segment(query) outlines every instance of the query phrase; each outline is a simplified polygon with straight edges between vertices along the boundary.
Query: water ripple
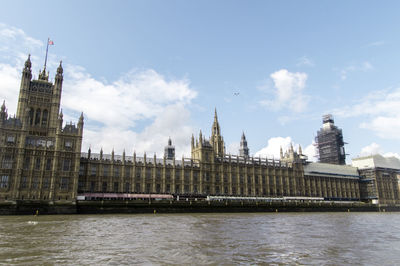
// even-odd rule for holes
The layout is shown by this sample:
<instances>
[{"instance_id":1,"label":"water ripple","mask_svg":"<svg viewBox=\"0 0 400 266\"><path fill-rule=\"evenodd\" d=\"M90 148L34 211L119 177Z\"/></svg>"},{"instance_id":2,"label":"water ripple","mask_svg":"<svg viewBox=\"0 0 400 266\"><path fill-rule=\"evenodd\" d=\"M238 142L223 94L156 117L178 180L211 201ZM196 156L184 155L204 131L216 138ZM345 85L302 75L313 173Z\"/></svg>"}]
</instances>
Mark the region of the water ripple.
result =
<instances>
[{"instance_id":1,"label":"water ripple","mask_svg":"<svg viewBox=\"0 0 400 266\"><path fill-rule=\"evenodd\" d=\"M0 264L12 264L35 265L41 264L76 265L130 265L134 264L147 265L259 265L265 264L286 265L312 264L317 265L341 265L346 264L391 265L400 264L400 214L391 213L250 213L226 214L213 214L84 215L58 216L0 216Z\"/></svg>"}]
</instances>

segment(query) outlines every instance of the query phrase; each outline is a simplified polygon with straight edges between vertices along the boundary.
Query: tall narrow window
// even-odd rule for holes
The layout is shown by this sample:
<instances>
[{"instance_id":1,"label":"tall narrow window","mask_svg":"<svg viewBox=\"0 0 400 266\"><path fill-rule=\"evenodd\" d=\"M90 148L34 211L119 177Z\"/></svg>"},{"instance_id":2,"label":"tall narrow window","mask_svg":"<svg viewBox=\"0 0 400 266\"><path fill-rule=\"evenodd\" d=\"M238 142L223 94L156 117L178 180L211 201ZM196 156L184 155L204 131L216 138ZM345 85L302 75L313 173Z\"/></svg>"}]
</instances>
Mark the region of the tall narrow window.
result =
<instances>
[{"instance_id":1,"label":"tall narrow window","mask_svg":"<svg viewBox=\"0 0 400 266\"><path fill-rule=\"evenodd\" d=\"M130 184L131 183L127 182L125 184L125 190L124 188L125 193L129 193L130 191Z\"/></svg>"},{"instance_id":2,"label":"tall narrow window","mask_svg":"<svg viewBox=\"0 0 400 266\"><path fill-rule=\"evenodd\" d=\"M39 184L39 182L38 177L34 177L32 183L32 187L33 189L37 189Z\"/></svg>"},{"instance_id":3,"label":"tall narrow window","mask_svg":"<svg viewBox=\"0 0 400 266\"><path fill-rule=\"evenodd\" d=\"M35 170L40 170L41 159L39 158L40 157L36 158L35 166Z\"/></svg>"},{"instance_id":4,"label":"tall narrow window","mask_svg":"<svg viewBox=\"0 0 400 266\"><path fill-rule=\"evenodd\" d=\"M61 179L61 187L60 185L61 190L68 190L69 184L69 179L65 177L64 177L62 178Z\"/></svg>"},{"instance_id":5,"label":"tall narrow window","mask_svg":"<svg viewBox=\"0 0 400 266\"><path fill-rule=\"evenodd\" d=\"M21 188L26 188L27 186L27 177L22 177L21 180Z\"/></svg>"},{"instance_id":6,"label":"tall narrow window","mask_svg":"<svg viewBox=\"0 0 400 266\"><path fill-rule=\"evenodd\" d=\"M1 176L0 184L0 188L8 188L9 186L9 177L8 175L5 175Z\"/></svg>"},{"instance_id":7,"label":"tall narrow window","mask_svg":"<svg viewBox=\"0 0 400 266\"><path fill-rule=\"evenodd\" d=\"M46 162L46 169L47 171L51 170L51 165L52 161L49 157Z\"/></svg>"},{"instance_id":8,"label":"tall narrow window","mask_svg":"<svg viewBox=\"0 0 400 266\"><path fill-rule=\"evenodd\" d=\"M49 186L49 178L45 177L47 178L44 178L43 183L43 188L46 188L46 190Z\"/></svg>"},{"instance_id":9,"label":"tall narrow window","mask_svg":"<svg viewBox=\"0 0 400 266\"><path fill-rule=\"evenodd\" d=\"M30 157L25 157L24 160L23 169L25 170L29 170L30 166Z\"/></svg>"},{"instance_id":10,"label":"tall narrow window","mask_svg":"<svg viewBox=\"0 0 400 266\"><path fill-rule=\"evenodd\" d=\"M2 168L7 169L11 169L12 167L13 161L13 157L9 155L5 155L3 159L2 166Z\"/></svg>"},{"instance_id":11,"label":"tall narrow window","mask_svg":"<svg viewBox=\"0 0 400 266\"><path fill-rule=\"evenodd\" d=\"M63 171L69 171L71 166L71 161L70 159L66 159L64 160Z\"/></svg>"},{"instance_id":12,"label":"tall narrow window","mask_svg":"<svg viewBox=\"0 0 400 266\"><path fill-rule=\"evenodd\" d=\"M48 115L48 111L46 109L43 111L42 118L42 126L46 126L47 125Z\"/></svg>"},{"instance_id":13,"label":"tall narrow window","mask_svg":"<svg viewBox=\"0 0 400 266\"><path fill-rule=\"evenodd\" d=\"M40 124L41 110L39 107L36 111L35 121L35 125L39 125Z\"/></svg>"},{"instance_id":14,"label":"tall narrow window","mask_svg":"<svg viewBox=\"0 0 400 266\"><path fill-rule=\"evenodd\" d=\"M29 115L29 124L32 125L33 125L34 115L34 109L32 108L30 108Z\"/></svg>"},{"instance_id":15,"label":"tall narrow window","mask_svg":"<svg viewBox=\"0 0 400 266\"><path fill-rule=\"evenodd\" d=\"M90 186L90 192L94 192L95 190L95 181L91 181Z\"/></svg>"}]
</instances>

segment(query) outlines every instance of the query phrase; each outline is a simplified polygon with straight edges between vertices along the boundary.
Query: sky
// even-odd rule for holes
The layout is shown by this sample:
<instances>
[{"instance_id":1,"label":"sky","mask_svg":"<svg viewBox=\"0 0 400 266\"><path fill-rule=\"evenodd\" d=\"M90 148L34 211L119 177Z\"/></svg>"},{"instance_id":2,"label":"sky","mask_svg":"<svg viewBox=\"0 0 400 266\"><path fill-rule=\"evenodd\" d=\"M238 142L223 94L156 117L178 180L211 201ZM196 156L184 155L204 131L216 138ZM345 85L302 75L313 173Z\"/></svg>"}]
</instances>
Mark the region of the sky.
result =
<instances>
[{"instance_id":1,"label":"sky","mask_svg":"<svg viewBox=\"0 0 400 266\"><path fill-rule=\"evenodd\" d=\"M313 142L317 132L322 127L322 115L331 113L335 120L335 124L343 130L348 164L352 158L378 153L400 158L400 79L399 72L400 66L399 1L298 1L48 1L4 1L0 10L0 100L5 100L9 114L15 114L22 68L29 53L32 58L32 69L35 77L43 67L47 38L54 40L54 46L49 47L48 69L52 80L61 59L64 69L64 80L61 106L64 114L64 122L77 123L81 111L86 116L82 152L91 147L93 152L120 153L141 153L163 155L163 150L170 136L179 156L190 157L190 142L192 134L198 136L200 128L205 136L210 136L215 107L228 153L237 154L241 135L245 132L251 155L278 158L280 145L286 150L291 143L297 148L300 144L310 160L316 160Z\"/></svg>"}]
</instances>

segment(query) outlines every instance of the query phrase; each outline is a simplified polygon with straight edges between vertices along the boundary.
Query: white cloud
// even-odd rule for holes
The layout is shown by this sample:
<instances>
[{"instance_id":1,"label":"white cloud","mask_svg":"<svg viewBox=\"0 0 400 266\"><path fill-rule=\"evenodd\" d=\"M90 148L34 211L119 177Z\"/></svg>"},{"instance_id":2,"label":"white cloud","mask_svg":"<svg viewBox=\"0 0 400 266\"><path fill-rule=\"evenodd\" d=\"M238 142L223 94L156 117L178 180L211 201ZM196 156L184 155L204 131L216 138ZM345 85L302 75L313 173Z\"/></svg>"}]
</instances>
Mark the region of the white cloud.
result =
<instances>
[{"instance_id":1,"label":"white cloud","mask_svg":"<svg viewBox=\"0 0 400 266\"><path fill-rule=\"evenodd\" d=\"M274 137L269 139L268 142L267 146L256 152L254 156L257 157L259 156L264 157L279 159L280 157L280 148L282 147L284 153L290 149L291 145L293 145L294 149L298 151L299 145L294 143L293 144L292 138L288 136L289 137ZM315 155L315 150L313 151L310 146L315 147L312 145L310 145L303 149L303 154L310 156L309 160L313 160L313 159Z\"/></svg>"},{"instance_id":2,"label":"white cloud","mask_svg":"<svg viewBox=\"0 0 400 266\"><path fill-rule=\"evenodd\" d=\"M395 89L388 89L376 91L370 93L359 101L351 106L345 106L334 111L335 114L344 117L351 117L364 116L367 118L360 123L360 128L368 129L372 131L381 138L392 139L400 139L400 114L398 111L398 106L400 106L400 87Z\"/></svg>"},{"instance_id":3,"label":"white cloud","mask_svg":"<svg viewBox=\"0 0 400 266\"><path fill-rule=\"evenodd\" d=\"M366 61L364 61L364 62L356 64L351 64L343 68L338 72L340 72L340 76L342 80L346 80L350 72L366 72L371 70L374 68L372 64L370 62Z\"/></svg>"},{"instance_id":4,"label":"white cloud","mask_svg":"<svg viewBox=\"0 0 400 266\"><path fill-rule=\"evenodd\" d=\"M360 154L358 155L362 157L364 156L368 156L378 154L384 155L382 156L386 157L395 157L399 159L400 159L400 155L397 153L391 152L387 152L385 153L381 146L378 144L374 142L369 145L362 148Z\"/></svg>"},{"instance_id":5,"label":"white cloud","mask_svg":"<svg viewBox=\"0 0 400 266\"><path fill-rule=\"evenodd\" d=\"M128 154L132 154L134 148L138 154L146 152L151 153L156 152L158 156L162 156L164 147L167 143L168 137L170 136L176 148L176 154L189 156L190 142L190 137L193 131L191 125L190 112L188 107L197 96L197 92L190 87L189 79L171 79L162 75L153 69L133 70L122 76L115 81L109 82L94 77L83 67L71 64L64 64L64 76L63 93L61 106L64 114L64 122L77 121L82 110L85 116L85 125L82 151L91 146L93 152L98 152L102 146L105 153L110 153L113 148L118 155L125 149ZM32 38L19 29L2 24L0 24L0 78L0 99L5 99L10 112L15 113L22 69L28 53L39 54L43 43ZM49 58L48 69L55 71L58 64L53 58L62 58L62 56L53 55ZM33 72L41 66L36 57L31 56ZM15 43L20 43L20 45L11 45Z\"/></svg>"},{"instance_id":6,"label":"white cloud","mask_svg":"<svg viewBox=\"0 0 400 266\"><path fill-rule=\"evenodd\" d=\"M309 96L302 93L305 87L307 78L307 74L299 72L293 73L285 69L274 72L270 76L273 81L275 89L274 93L275 95L275 100L264 100L260 102L263 105L273 109L278 110L286 108L292 111L297 112L301 112L305 110L309 101Z\"/></svg>"},{"instance_id":7,"label":"white cloud","mask_svg":"<svg viewBox=\"0 0 400 266\"><path fill-rule=\"evenodd\" d=\"M227 145L226 150L226 151L228 154L237 155L239 154L240 144L240 142L234 142Z\"/></svg>"},{"instance_id":8,"label":"white cloud","mask_svg":"<svg viewBox=\"0 0 400 266\"><path fill-rule=\"evenodd\" d=\"M303 148L303 154L307 156L308 157L308 161L316 162L318 158L317 157L317 149L315 145L315 143L313 140L312 144L308 145L304 150Z\"/></svg>"},{"instance_id":9,"label":"white cloud","mask_svg":"<svg viewBox=\"0 0 400 266\"><path fill-rule=\"evenodd\" d=\"M303 66L314 67L315 65L315 63L310 58L306 56L304 56L300 57L297 61L298 61L296 65L297 66Z\"/></svg>"},{"instance_id":10,"label":"white cloud","mask_svg":"<svg viewBox=\"0 0 400 266\"><path fill-rule=\"evenodd\" d=\"M15 113L17 102L18 95L19 91L19 85L21 76L19 71L14 67L8 64L0 63L0 99L2 105L3 99L11 99L5 103L10 113Z\"/></svg>"},{"instance_id":11,"label":"white cloud","mask_svg":"<svg viewBox=\"0 0 400 266\"><path fill-rule=\"evenodd\" d=\"M364 47L372 47L381 46L385 44L386 44L386 42L382 40L378 41L377 41L369 43Z\"/></svg>"},{"instance_id":12,"label":"white cloud","mask_svg":"<svg viewBox=\"0 0 400 266\"><path fill-rule=\"evenodd\" d=\"M374 142L369 145L362 148L360 154L360 156L367 156L377 154L382 154L383 152L381 146Z\"/></svg>"}]
</instances>

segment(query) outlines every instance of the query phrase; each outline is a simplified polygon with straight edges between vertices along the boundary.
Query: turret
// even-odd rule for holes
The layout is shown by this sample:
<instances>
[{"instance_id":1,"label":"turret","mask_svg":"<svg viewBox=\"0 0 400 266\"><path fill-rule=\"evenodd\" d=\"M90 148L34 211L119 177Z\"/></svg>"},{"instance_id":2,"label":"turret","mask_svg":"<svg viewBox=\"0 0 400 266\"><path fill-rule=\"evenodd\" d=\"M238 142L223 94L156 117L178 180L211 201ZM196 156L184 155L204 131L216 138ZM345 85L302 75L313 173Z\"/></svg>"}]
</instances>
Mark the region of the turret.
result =
<instances>
[{"instance_id":1,"label":"turret","mask_svg":"<svg viewBox=\"0 0 400 266\"><path fill-rule=\"evenodd\" d=\"M57 69L57 72L55 76L55 85L57 84L58 86L58 84L62 85L61 84L63 80L63 72L62 61L60 61L60 63Z\"/></svg>"},{"instance_id":2,"label":"turret","mask_svg":"<svg viewBox=\"0 0 400 266\"><path fill-rule=\"evenodd\" d=\"M239 155L245 157L249 157L249 149L247 145L247 141L244 133L243 131L240 144Z\"/></svg>"},{"instance_id":3,"label":"turret","mask_svg":"<svg viewBox=\"0 0 400 266\"><path fill-rule=\"evenodd\" d=\"M63 123L63 115L62 108L58 117L58 127L59 131L61 131Z\"/></svg>"},{"instance_id":4,"label":"turret","mask_svg":"<svg viewBox=\"0 0 400 266\"><path fill-rule=\"evenodd\" d=\"M39 71L39 75L38 78L39 80L48 81L49 75L48 71L46 74L46 68L44 68L43 71Z\"/></svg>"},{"instance_id":5,"label":"turret","mask_svg":"<svg viewBox=\"0 0 400 266\"><path fill-rule=\"evenodd\" d=\"M165 146L164 152L164 156L167 158L165 159L171 159L175 158L175 148L172 144L171 138L169 138L168 140L168 144L169 145Z\"/></svg>"},{"instance_id":6,"label":"turret","mask_svg":"<svg viewBox=\"0 0 400 266\"><path fill-rule=\"evenodd\" d=\"M26 104L28 100L28 92L29 88L32 77L31 65L32 66L30 58L30 54L29 54L22 71L22 75L21 80L19 97L17 111L17 118L18 118L22 119L26 109L28 107Z\"/></svg>"},{"instance_id":7,"label":"turret","mask_svg":"<svg viewBox=\"0 0 400 266\"><path fill-rule=\"evenodd\" d=\"M203 141L202 132L200 129L199 138L199 145L201 148Z\"/></svg>"},{"instance_id":8,"label":"turret","mask_svg":"<svg viewBox=\"0 0 400 266\"><path fill-rule=\"evenodd\" d=\"M214 121L212 127L211 145L212 145L213 148L216 155L216 156L223 157L225 153L225 146L220 131L220 127L218 121L217 112L215 108Z\"/></svg>"},{"instance_id":9,"label":"turret","mask_svg":"<svg viewBox=\"0 0 400 266\"><path fill-rule=\"evenodd\" d=\"M83 112L82 112L78 122L78 128L81 135L83 131L84 121L84 117Z\"/></svg>"},{"instance_id":10,"label":"turret","mask_svg":"<svg viewBox=\"0 0 400 266\"><path fill-rule=\"evenodd\" d=\"M0 123L7 119L7 115L8 116L5 104L5 100L4 100L0 110Z\"/></svg>"}]
</instances>

